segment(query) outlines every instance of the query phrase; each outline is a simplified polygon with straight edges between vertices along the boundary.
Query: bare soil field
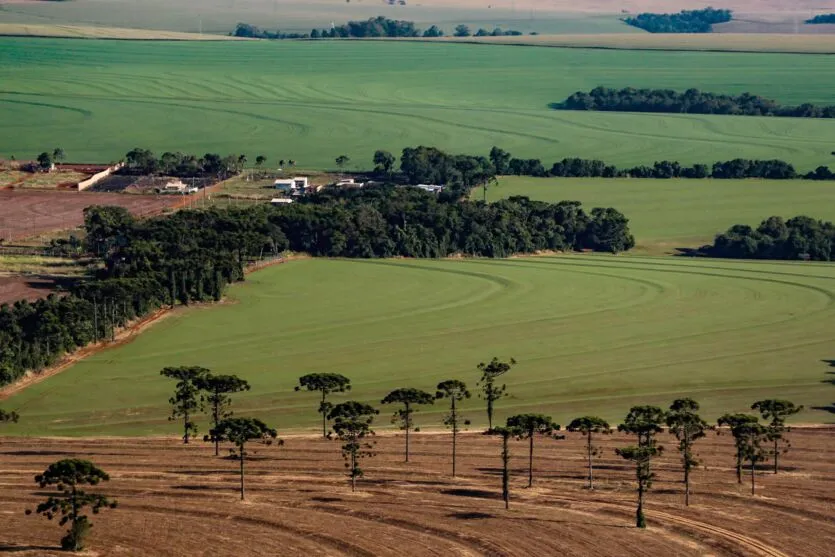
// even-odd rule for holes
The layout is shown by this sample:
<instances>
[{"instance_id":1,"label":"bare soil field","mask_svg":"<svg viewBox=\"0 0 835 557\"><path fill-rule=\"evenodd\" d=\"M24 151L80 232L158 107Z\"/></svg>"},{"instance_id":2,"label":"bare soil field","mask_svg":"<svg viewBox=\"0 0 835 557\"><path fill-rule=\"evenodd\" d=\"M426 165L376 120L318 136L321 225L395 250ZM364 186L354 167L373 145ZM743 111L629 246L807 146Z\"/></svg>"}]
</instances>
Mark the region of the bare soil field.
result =
<instances>
[{"instance_id":1,"label":"bare soil field","mask_svg":"<svg viewBox=\"0 0 835 557\"><path fill-rule=\"evenodd\" d=\"M49 278L45 278L17 275L4 276L0 275L0 305L6 303L12 303L18 300L25 299L31 301L47 296L56 286L55 280Z\"/></svg>"},{"instance_id":2,"label":"bare soil field","mask_svg":"<svg viewBox=\"0 0 835 557\"><path fill-rule=\"evenodd\" d=\"M677 452L669 435L660 435L666 450L656 467L658 477L646 500L648 530L634 529L635 496L632 471L612 450L632 441L619 434L601 436L602 456L597 461L595 491L586 490L584 439L572 433L565 440L537 439L534 488L526 488L527 442L512 442L511 509L506 511L501 500L500 439L470 433L459 438L459 478L450 478L450 435L420 434L412 436L412 463L403 463L403 436L388 434L378 436L377 456L362 463L367 472L354 494L347 485L338 442L303 436L289 436L284 446L260 447L247 463L247 501L239 502L237 461L214 456L211 447L201 441L185 447L176 439L41 439L7 438L0 440L0 509L5 527L0 531L0 553L21 556L57 556L62 527L41 517L23 515L48 495L32 481L52 461L74 457L90 459L109 473L112 480L90 490L118 498L119 507L91 517L95 525L89 544L89 555L495 555L730 555L745 556L830 555L834 529L835 483L830 456L835 448L834 429L795 429L792 451L781 460L783 468L777 476L764 469L757 472L757 494L751 497L747 474L739 486L733 472L734 452L729 435L710 435L698 444L704 466L694 473L691 506L684 507Z\"/></svg>"},{"instance_id":3,"label":"bare soil field","mask_svg":"<svg viewBox=\"0 0 835 557\"><path fill-rule=\"evenodd\" d=\"M0 191L0 238L7 241L30 237L55 231L72 229L83 224L83 209L92 205L118 205L126 208L138 216L148 216L160 213L166 209L178 206L183 203L183 199L170 197L133 196L103 193L73 192L40 192Z\"/></svg>"}]
</instances>

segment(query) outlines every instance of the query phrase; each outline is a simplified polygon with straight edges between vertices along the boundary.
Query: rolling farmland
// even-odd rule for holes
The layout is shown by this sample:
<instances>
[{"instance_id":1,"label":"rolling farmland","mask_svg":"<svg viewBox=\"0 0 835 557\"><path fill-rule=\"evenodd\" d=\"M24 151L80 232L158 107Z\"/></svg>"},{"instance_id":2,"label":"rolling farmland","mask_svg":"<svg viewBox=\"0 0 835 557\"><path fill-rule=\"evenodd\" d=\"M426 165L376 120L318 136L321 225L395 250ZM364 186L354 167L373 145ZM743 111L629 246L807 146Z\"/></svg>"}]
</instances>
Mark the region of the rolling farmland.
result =
<instances>
[{"instance_id":1,"label":"rolling farmland","mask_svg":"<svg viewBox=\"0 0 835 557\"><path fill-rule=\"evenodd\" d=\"M302 168L331 168L336 155L349 155L352 168L368 168L373 150L428 144L456 152L484 153L497 144L521 157L539 157L549 162L567 156L601 158L619 165L649 164L658 159L677 159L683 163L712 162L720 158L782 158L805 170L832 162L831 122L823 120L690 115L583 113L550 110L548 104L597 85L686 89L695 85L706 91L733 93L749 91L789 104L835 104L830 81L832 58L812 55L675 52L642 52L385 42L119 42L10 38L0 39L0 118L7 123L0 144L4 156L30 157L58 143L72 160L90 162L116 160L133 147L202 153L209 151L265 154L272 160L294 158Z\"/></svg>"},{"instance_id":2,"label":"rolling farmland","mask_svg":"<svg viewBox=\"0 0 835 557\"><path fill-rule=\"evenodd\" d=\"M636 249L657 253L672 253L675 248L694 248L712 242L715 235L735 224L757 225L767 217L775 215L787 218L802 215L824 220L835 220L835 190L830 183L808 181L718 180L601 179L539 178L507 176L500 178L498 187L487 190L489 200L520 195L543 201L555 202L567 199L581 201L585 207L612 206L622 211L630 220L630 227L637 240ZM483 190L477 189L472 192L473 199L483 199Z\"/></svg>"},{"instance_id":3,"label":"rolling farmland","mask_svg":"<svg viewBox=\"0 0 835 557\"><path fill-rule=\"evenodd\" d=\"M753 400L778 395L810 407L830 405L833 391L823 384L832 354L831 324L835 311L835 268L831 264L723 261L625 256L562 256L558 257L451 261L302 260L260 271L230 291L229 302L217 307L197 307L175 313L126 345L98 353L67 370L8 399L4 405L26 415L14 432L39 435L137 435L175 433L177 427L166 420L171 386L158 372L164 366L202 365L218 373L234 373L250 381L253 391L236 397L239 412L260 416L285 430L317 427L316 396L292 392L298 376L308 373L336 371L353 379L351 398L377 403L392 388L410 386L430 390L441 380L458 377L475 386L477 363L494 355L517 358L521 363L506 377L510 396L498 404L498 420L517 412L545 411L561 422L587 412L617 422L633 403L666 405L676 396L692 396L702 402L705 416L712 419L724 411L744 411ZM466 414L477 426L486 422L480 401L473 399L466 404ZM422 412L424 426L440 427L441 407ZM830 414L813 409L796 418L802 422L823 422Z\"/></svg>"}]
</instances>

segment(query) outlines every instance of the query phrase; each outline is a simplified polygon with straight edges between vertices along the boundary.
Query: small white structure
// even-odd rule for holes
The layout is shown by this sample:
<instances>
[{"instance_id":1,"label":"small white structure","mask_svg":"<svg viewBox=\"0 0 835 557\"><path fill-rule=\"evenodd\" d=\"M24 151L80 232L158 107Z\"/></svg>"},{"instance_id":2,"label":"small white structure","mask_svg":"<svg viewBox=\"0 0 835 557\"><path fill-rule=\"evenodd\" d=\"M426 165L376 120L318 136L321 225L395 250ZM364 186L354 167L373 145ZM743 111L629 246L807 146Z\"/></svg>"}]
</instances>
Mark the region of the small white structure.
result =
<instances>
[{"instance_id":1,"label":"small white structure","mask_svg":"<svg viewBox=\"0 0 835 557\"><path fill-rule=\"evenodd\" d=\"M440 185L428 184L418 184L413 187L415 187L431 193L439 193L444 190L444 186Z\"/></svg>"},{"instance_id":2,"label":"small white structure","mask_svg":"<svg viewBox=\"0 0 835 557\"><path fill-rule=\"evenodd\" d=\"M293 203L293 199L287 198L275 198L271 199L270 203L274 205L289 204Z\"/></svg>"},{"instance_id":3,"label":"small white structure","mask_svg":"<svg viewBox=\"0 0 835 557\"><path fill-rule=\"evenodd\" d=\"M304 191L309 185L308 177L294 177L293 180L295 187L295 189Z\"/></svg>"},{"instance_id":4,"label":"small white structure","mask_svg":"<svg viewBox=\"0 0 835 557\"><path fill-rule=\"evenodd\" d=\"M351 188L354 187L358 188L362 188L365 184L364 182L357 182L352 178L346 178L342 179L335 183L335 187L347 187Z\"/></svg>"},{"instance_id":5,"label":"small white structure","mask_svg":"<svg viewBox=\"0 0 835 557\"><path fill-rule=\"evenodd\" d=\"M307 177L293 177L295 178L277 179L274 183L274 188L288 194L293 194L297 195L302 193L309 187L309 181Z\"/></svg>"},{"instance_id":6,"label":"small white structure","mask_svg":"<svg viewBox=\"0 0 835 557\"><path fill-rule=\"evenodd\" d=\"M173 180L166 183L162 191L167 194L173 193L174 194L183 194L187 193L187 185L180 180Z\"/></svg>"}]
</instances>

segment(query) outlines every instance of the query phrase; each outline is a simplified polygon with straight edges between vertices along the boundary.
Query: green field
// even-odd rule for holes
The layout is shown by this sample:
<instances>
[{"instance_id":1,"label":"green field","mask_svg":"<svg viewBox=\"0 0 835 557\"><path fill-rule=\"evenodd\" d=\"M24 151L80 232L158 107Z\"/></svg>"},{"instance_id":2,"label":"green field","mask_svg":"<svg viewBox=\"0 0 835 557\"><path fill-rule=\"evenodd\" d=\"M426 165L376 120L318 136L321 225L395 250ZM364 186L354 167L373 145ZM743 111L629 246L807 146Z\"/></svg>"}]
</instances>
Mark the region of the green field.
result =
<instances>
[{"instance_id":1,"label":"green field","mask_svg":"<svg viewBox=\"0 0 835 557\"><path fill-rule=\"evenodd\" d=\"M684 247L692 248L711 243L715 235L726 230L733 224L757 225L767 217L776 215L788 218L800 215L807 215L818 219L835 221L835 185L826 182L747 180L668 180L646 179L585 179L501 177L499 186L488 191L489 200L521 195L540 200L554 202L567 199L580 201L588 208L601 206L617 208L630 218L630 227L637 240L636 250L652 253L674 253L675 248ZM479 189L472 192L472 198L482 199L483 191Z\"/></svg>"},{"instance_id":2,"label":"green field","mask_svg":"<svg viewBox=\"0 0 835 557\"><path fill-rule=\"evenodd\" d=\"M831 88L832 57L812 55L675 52L647 52L388 42L150 42L0 38L0 154L21 159L60 145L72 161L105 162L118 159L135 146L171 151L264 154L272 161L295 158L301 168L333 168L336 155L349 154L354 168L368 168L373 151L380 148L396 152L404 147L427 143L456 152L485 153L495 144L523 157L538 157L548 162L568 156L602 158L619 165L649 164L658 159L677 159L684 163L705 162L736 157L785 159L805 170L834 162L831 120L716 116L565 112L548 109L548 104L597 85L685 89L696 86L708 91L730 93L749 91L789 104L808 102L835 105L835 89Z\"/></svg>"},{"instance_id":3,"label":"green field","mask_svg":"<svg viewBox=\"0 0 835 557\"><path fill-rule=\"evenodd\" d=\"M460 378L475 387L477 362L494 356L518 358L520 364L506 377L510 397L499 402L498 418L517 412L547 411L562 423L580 413L596 413L616 421L635 403L668 404L675 396L690 395L701 401L706 415L712 418L724 411L741 411L758 398L780 396L810 406L830 404L835 396L833 388L822 383L835 352L831 336L835 307L835 266L828 264L766 263L621 256L565 256L503 260L423 261L303 260L257 272L231 291L231 302L218 307L189 309L163 321L131 343L94 356L3 403L23 416L13 433L71 435L174 434L178 427L166 420L166 402L173 385L157 373L168 365L202 365L221 373L236 373L252 382L252 391L238 397L237 410L267 419L283 429L317 428L316 395L292 392L298 375L315 372L339 372L353 378L352 398L378 403L389 389L410 386L431 390L441 379ZM486 420L478 398L466 403L466 416L479 426ZM425 427L439 427L441 408L433 408L418 421ZM832 418L824 411L808 411L797 419L808 423Z\"/></svg>"}]
</instances>

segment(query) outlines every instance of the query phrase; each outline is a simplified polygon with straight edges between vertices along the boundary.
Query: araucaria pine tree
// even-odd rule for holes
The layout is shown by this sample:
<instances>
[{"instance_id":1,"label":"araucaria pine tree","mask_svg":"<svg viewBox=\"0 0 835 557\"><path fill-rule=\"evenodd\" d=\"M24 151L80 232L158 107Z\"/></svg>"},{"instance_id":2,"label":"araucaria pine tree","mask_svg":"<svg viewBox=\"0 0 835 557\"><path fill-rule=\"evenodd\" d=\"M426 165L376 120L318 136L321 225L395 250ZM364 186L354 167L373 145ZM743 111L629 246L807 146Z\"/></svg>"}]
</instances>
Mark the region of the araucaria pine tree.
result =
<instances>
[{"instance_id":1,"label":"araucaria pine tree","mask_svg":"<svg viewBox=\"0 0 835 557\"><path fill-rule=\"evenodd\" d=\"M611 429L609 423L597 416L585 416L575 419L567 426L567 430L571 432L581 432L586 438L588 469L588 488L593 491L593 457L599 454L598 448L594 446L592 437L594 433L609 433Z\"/></svg>"},{"instance_id":2,"label":"araucaria pine tree","mask_svg":"<svg viewBox=\"0 0 835 557\"><path fill-rule=\"evenodd\" d=\"M351 387L350 383L350 379L342 375L333 373L316 373L305 375L299 378L299 385L295 387L296 392L305 389L308 391L317 391L321 393L321 399L318 412L322 414L323 437L327 437L328 433L327 428L327 418L333 406L327 399L329 393L350 391Z\"/></svg>"},{"instance_id":3,"label":"araucaria pine tree","mask_svg":"<svg viewBox=\"0 0 835 557\"><path fill-rule=\"evenodd\" d=\"M521 414L512 416L507 419L507 427L519 433L515 436L521 439L529 439L529 445L528 487L532 487L533 477L533 468L534 438L536 435L547 436L553 436L555 432L560 430L560 425L554 423L550 416L546 416L541 414Z\"/></svg>"},{"instance_id":4,"label":"araucaria pine tree","mask_svg":"<svg viewBox=\"0 0 835 557\"><path fill-rule=\"evenodd\" d=\"M667 414L666 420L670 433L676 436L679 442L679 451L681 452L684 475L685 493L685 505L689 505L690 487L690 470L699 463L693 452L693 445L696 440L703 438L709 426L698 414L699 404L691 398L675 399Z\"/></svg>"},{"instance_id":5,"label":"araucaria pine tree","mask_svg":"<svg viewBox=\"0 0 835 557\"><path fill-rule=\"evenodd\" d=\"M230 394L250 390L250 386L248 382L233 375L215 375L208 373L197 380L197 386L204 393L201 397L201 401L206 408L210 416L211 424L210 434L204 437L204 441L212 441L215 446L215 455L219 456L219 438L214 437L212 432L218 430L218 425L224 420L232 416L231 405L232 400Z\"/></svg>"},{"instance_id":6,"label":"araucaria pine tree","mask_svg":"<svg viewBox=\"0 0 835 557\"><path fill-rule=\"evenodd\" d=\"M62 549L69 551L79 551L84 549L84 541L93 525L83 513L84 507L90 507L93 513L97 514L102 508L115 508L117 503L100 494L87 493L80 486L94 486L109 479L108 474L87 460L65 459L52 464L41 474L35 476L35 481L42 489L51 486L57 487L58 495L48 497L46 501L39 504L34 512L41 514L50 520L60 515L59 525L71 524L61 543ZM27 509L25 514L29 515L33 512Z\"/></svg>"},{"instance_id":7,"label":"araucaria pine tree","mask_svg":"<svg viewBox=\"0 0 835 557\"><path fill-rule=\"evenodd\" d=\"M471 395L464 382L457 380L447 380L438 384L435 399L450 399L450 412L444 416L443 422L452 432L452 476L455 477L456 473L456 457L457 437L462 425L468 425L469 421L463 419L460 415L460 411L456 405L460 402L471 397Z\"/></svg>"},{"instance_id":8,"label":"araucaria pine tree","mask_svg":"<svg viewBox=\"0 0 835 557\"><path fill-rule=\"evenodd\" d=\"M496 381L499 377L507 373L517 362L512 358L507 362L500 361L495 357L488 363L479 363L477 369L481 371L482 375L477 385L480 390L479 397L485 399L488 421L488 431L492 430L495 402L507 395L505 384L498 385Z\"/></svg>"},{"instance_id":9,"label":"araucaria pine tree","mask_svg":"<svg viewBox=\"0 0 835 557\"><path fill-rule=\"evenodd\" d=\"M374 417L380 412L369 405L353 401L348 401L336 405L332 408L328 417L333 421L333 432L342 442L342 453L351 483L351 490L355 491L357 477L363 477L364 473L360 466L361 459L374 456L373 450L373 442L368 441L367 437L373 437L375 433L371 427Z\"/></svg>"},{"instance_id":10,"label":"araucaria pine tree","mask_svg":"<svg viewBox=\"0 0 835 557\"><path fill-rule=\"evenodd\" d=\"M257 441L267 445L272 444L277 438L277 431L258 419L237 417L239 418L228 418L220 421L210 434L212 438L219 441L228 441L234 444L235 448L230 449L230 453L238 458L240 467L240 499L245 500L245 468L244 463L248 453L246 447L248 443ZM279 440L277 444L282 445L283 441Z\"/></svg>"},{"instance_id":11,"label":"araucaria pine tree","mask_svg":"<svg viewBox=\"0 0 835 557\"><path fill-rule=\"evenodd\" d=\"M18 422L19 418L19 414L13 411L5 411L0 408L0 423L14 423Z\"/></svg>"},{"instance_id":12,"label":"araucaria pine tree","mask_svg":"<svg viewBox=\"0 0 835 557\"><path fill-rule=\"evenodd\" d=\"M773 449L771 453L774 459L773 466L774 473L777 474L778 470L778 458L780 453L786 453L790 447L790 444L784 435L791 430L785 424L786 418L799 412L804 409L802 405L797 406L793 403L787 400L775 399L766 399L754 403L751 408L760 412L763 419L769 422L767 426L768 428L769 439L773 444ZM782 452L780 448L781 441L784 445Z\"/></svg>"},{"instance_id":13,"label":"araucaria pine tree","mask_svg":"<svg viewBox=\"0 0 835 557\"><path fill-rule=\"evenodd\" d=\"M653 406L636 406L631 409L623 423L618 426L618 430L630 434L637 435L637 445L616 449L616 453L625 459L634 462L636 466L636 472L638 499L638 505L636 513L636 527L645 529L646 523L643 508L645 494L651 487L655 476L651 468L651 460L662 453L662 447L658 446L655 438L656 434L662 431L661 425L665 420L665 412L660 408Z\"/></svg>"},{"instance_id":14,"label":"araucaria pine tree","mask_svg":"<svg viewBox=\"0 0 835 557\"><path fill-rule=\"evenodd\" d=\"M728 426L733 437L736 451L736 472L738 483L742 484L742 468L745 455L745 441L742 435L743 431L740 426L750 423L755 423L759 421L756 416L745 414L725 414L718 419L718 426Z\"/></svg>"},{"instance_id":15,"label":"araucaria pine tree","mask_svg":"<svg viewBox=\"0 0 835 557\"><path fill-rule=\"evenodd\" d=\"M413 421L412 416L415 411L414 405L423 405L434 404L434 398L430 393L412 388L401 388L391 392L380 402L383 404L403 404L403 408L395 411L392 422L398 424L402 430L405 430L405 461L409 463L409 438L410 430L413 429Z\"/></svg>"},{"instance_id":16,"label":"araucaria pine tree","mask_svg":"<svg viewBox=\"0 0 835 557\"><path fill-rule=\"evenodd\" d=\"M751 494L755 495L755 471L757 463L767 460L768 454L768 450L763 445L770 440L769 428L755 421L751 422L745 422L737 425L737 434L741 442L743 458L749 461L750 465L751 485Z\"/></svg>"},{"instance_id":17,"label":"araucaria pine tree","mask_svg":"<svg viewBox=\"0 0 835 557\"><path fill-rule=\"evenodd\" d=\"M166 377L177 380L174 395L168 400L172 407L172 412L169 420L183 419L183 443L188 445L190 437L196 434L198 430L197 426L193 419L194 415L201 410L200 391L199 382L209 373L208 369L200 367L166 367L159 373Z\"/></svg>"},{"instance_id":18,"label":"araucaria pine tree","mask_svg":"<svg viewBox=\"0 0 835 557\"><path fill-rule=\"evenodd\" d=\"M508 427L499 427L489 430L486 434L501 436L502 440L502 450L501 454L502 464L502 495L505 505L505 509L509 509L509 463L510 459L509 446L509 439L512 437L518 437L525 434L522 430L508 425Z\"/></svg>"}]
</instances>

